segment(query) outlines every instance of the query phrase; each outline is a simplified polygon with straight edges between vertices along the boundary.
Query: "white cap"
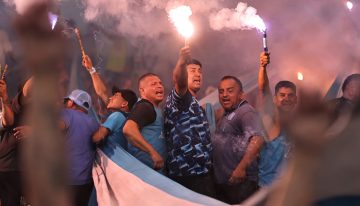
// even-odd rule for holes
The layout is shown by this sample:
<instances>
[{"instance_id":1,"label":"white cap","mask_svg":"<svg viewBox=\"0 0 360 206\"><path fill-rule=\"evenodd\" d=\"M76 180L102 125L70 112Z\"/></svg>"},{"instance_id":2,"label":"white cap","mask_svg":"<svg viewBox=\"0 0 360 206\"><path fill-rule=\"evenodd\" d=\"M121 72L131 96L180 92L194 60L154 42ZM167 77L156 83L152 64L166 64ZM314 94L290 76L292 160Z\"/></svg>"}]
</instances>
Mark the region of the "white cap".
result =
<instances>
[{"instance_id":1,"label":"white cap","mask_svg":"<svg viewBox=\"0 0 360 206\"><path fill-rule=\"evenodd\" d=\"M75 104L83 108L88 111L90 108L92 104L90 95L86 92L85 91L76 89L77 90L73 90L65 99L69 99L75 102Z\"/></svg>"}]
</instances>

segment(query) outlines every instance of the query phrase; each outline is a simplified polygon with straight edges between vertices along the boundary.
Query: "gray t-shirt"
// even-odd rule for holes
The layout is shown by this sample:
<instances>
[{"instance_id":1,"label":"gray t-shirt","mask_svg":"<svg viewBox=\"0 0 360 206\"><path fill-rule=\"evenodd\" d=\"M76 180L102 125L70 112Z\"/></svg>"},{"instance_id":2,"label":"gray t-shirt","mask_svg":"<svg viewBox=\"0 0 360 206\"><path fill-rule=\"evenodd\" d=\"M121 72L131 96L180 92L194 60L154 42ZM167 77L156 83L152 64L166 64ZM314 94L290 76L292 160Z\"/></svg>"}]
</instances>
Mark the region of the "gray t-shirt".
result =
<instances>
[{"instance_id":1,"label":"gray t-shirt","mask_svg":"<svg viewBox=\"0 0 360 206\"><path fill-rule=\"evenodd\" d=\"M258 114L253 107L244 100L243 100L234 111L225 113L225 114L218 123L215 133L212 138L214 148L213 152L214 164L214 170L216 183L223 184L227 183L232 173L243 157L250 141L253 136L264 136L263 128ZM246 170L246 176L249 180L258 181L258 161L256 160L250 164Z\"/></svg>"}]
</instances>

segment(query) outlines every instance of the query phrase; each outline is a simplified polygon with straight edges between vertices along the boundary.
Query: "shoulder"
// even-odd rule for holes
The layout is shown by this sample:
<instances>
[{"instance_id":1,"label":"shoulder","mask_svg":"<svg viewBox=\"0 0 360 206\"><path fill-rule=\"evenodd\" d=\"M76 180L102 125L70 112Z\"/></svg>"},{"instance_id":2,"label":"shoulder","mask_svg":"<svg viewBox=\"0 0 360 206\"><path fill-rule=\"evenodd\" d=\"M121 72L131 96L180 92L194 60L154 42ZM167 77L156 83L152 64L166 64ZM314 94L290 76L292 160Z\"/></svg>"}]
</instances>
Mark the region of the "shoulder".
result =
<instances>
[{"instance_id":1,"label":"shoulder","mask_svg":"<svg viewBox=\"0 0 360 206\"><path fill-rule=\"evenodd\" d=\"M245 101L246 102L242 103L242 105L235 110L235 113L239 114L238 115L247 113L251 112L250 113L258 114L257 113L256 109L247 102Z\"/></svg>"},{"instance_id":2,"label":"shoulder","mask_svg":"<svg viewBox=\"0 0 360 206\"><path fill-rule=\"evenodd\" d=\"M69 109L65 109L67 108L61 110L61 115L64 116L72 116L74 114L73 110Z\"/></svg>"},{"instance_id":3,"label":"shoulder","mask_svg":"<svg viewBox=\"0 0 360 206\"><path fill-rule=\"evenodd\" d=\"M135 113L144 112L149 113L147 112L151 112L155 113L155 108L153 104L149 101L145 99L142 99L138 101L134 106L130 113L130 116Z\"/></svg>"},{"instance_id":4,"label":"shoulder","mask_svg":"<svg viewBox=\"0 0 360 206\"><path fill-rule=\"evenodd\" d=\"M125 115L121 112L114 112L110 114L106 121L111 120L119 120L124 119L124 120L126 119Z\"/></svg>"},{"instance_id":5,"label":"shoulder","mask_svg":"<svg viewBox=\"0 0 360 206\"><path fill-rule=\"evenodd\" d=\"M233 112L234 120L234 121L239 122L245 123L261 121L259 113L257 112L255 108L248 103L246 102L238 108Z\"/></svg>"},{"instance_id":6,"label":"shoulder","mask_svg":"<svg viewBox=\"0 0 360 206\"><path fill-rule=\"evenodd\" d=\"M179 95L174 88L172 90L169 94L166 100L166 108L175 108L180 110L184 110L188 109L193 102L196 102L195 98L192 96L189 90L183 95Z\"/></svg>"},{"instance_id":7,"label":"shoulder","mask_svg":"<svg viewBox=\"0 0 360 206\"><path fill-rule=\"evenodd\" d=\"M133 110L134 110L140 107L149 107L154 108L153 104L149 101L145 99L142 99L137 102L136 103L134 106Z\"/></svg>"}]
</instances>

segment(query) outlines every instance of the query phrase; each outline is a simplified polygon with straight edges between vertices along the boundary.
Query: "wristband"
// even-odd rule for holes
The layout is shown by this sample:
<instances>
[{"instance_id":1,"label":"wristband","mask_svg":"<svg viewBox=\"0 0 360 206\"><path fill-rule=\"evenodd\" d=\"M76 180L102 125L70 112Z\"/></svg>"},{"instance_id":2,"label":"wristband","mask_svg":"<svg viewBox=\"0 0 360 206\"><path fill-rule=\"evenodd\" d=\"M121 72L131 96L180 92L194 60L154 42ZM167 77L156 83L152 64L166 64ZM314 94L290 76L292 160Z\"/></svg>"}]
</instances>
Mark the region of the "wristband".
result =
<instances>
[{"instance_id":1,"label":"wristband","mask_svg":"<svg viewBox=\"0 0 360 206\"><path fill-rule=\"evenodd\" d=\"M96 72L96 70L93 66L92 69L88 72L91 74L97 73Z\"/></svg>"}]
</instances>

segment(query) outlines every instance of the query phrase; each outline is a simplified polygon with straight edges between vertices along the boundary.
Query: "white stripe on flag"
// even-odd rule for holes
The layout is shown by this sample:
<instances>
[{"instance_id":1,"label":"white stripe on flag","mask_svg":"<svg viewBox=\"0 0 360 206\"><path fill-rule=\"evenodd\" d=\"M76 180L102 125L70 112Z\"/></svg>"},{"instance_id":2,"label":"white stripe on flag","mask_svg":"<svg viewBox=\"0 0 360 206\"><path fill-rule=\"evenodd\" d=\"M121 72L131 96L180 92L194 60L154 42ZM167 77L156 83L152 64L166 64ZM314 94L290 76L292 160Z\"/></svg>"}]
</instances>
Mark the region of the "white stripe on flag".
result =
<instances>
[{"instance_id":1,"label":"white stripe on flag","mask_svg":"<svg viewBox=\"0 0 360 206\"><path fill-rule=\"evenodd\" d=\"M175 197L145 182L133 174L125 170L116 164L104 154L101 150L97 150L98 158L93 168L93 174L94 184L96 188L98 205L104 205L108 206L117 205L137 205L148 206L171 205L187 206L198 205L189 201Z\"/></svg>"}]
</instances>

